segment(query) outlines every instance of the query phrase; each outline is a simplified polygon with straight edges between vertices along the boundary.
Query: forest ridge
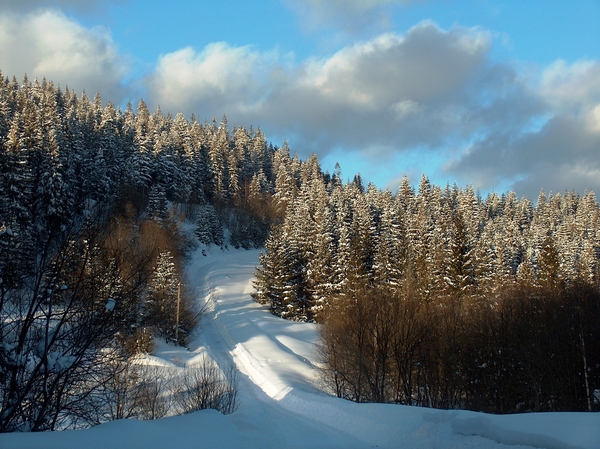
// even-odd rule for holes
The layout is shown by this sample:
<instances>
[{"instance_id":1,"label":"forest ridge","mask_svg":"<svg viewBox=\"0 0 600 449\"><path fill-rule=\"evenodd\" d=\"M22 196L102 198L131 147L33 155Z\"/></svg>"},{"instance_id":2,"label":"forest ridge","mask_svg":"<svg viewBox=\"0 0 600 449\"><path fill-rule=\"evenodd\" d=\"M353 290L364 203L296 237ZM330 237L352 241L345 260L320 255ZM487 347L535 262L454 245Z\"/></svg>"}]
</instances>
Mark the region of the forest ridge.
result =
<instances>
[{"instance_id":1,"label":"forest ridge","mask_svg":"<svg viewBox=\"0 0 600 449\"><path fill-rule=\"evenodd\" d=\"M344 183L339 165L333 174L323 173L315 154L303 162L284 144L279 148L269 144L261 130L241 126L230 131L226 118L208 123L149 111L143 101L122 111L96 94L94 99L55 87L51 81L9 80L0 75L0 337L1 431L53 429L77 415L84 424L108 419L90 413L88 384L104 348L113 348L118 358L149 348L139 343L143 330L178 343L194 325L193 311L175 332L170 312L187 243L176 228L179 213L195 218L198 244L266 248L258 266L253 297L286 319L322 322L323 377L333 393L351 400L391 402L447 408L461 407L495 412L598 409L600 384L600 261L599 205L593 192L540 195L535 203L512 192L479 197L471 188L433 186L423 174L415 191L406 177L395 194L363 183L359 175ZM68 387L76 380L81 388L76 394Z\"/></svg>"}]
</instances>

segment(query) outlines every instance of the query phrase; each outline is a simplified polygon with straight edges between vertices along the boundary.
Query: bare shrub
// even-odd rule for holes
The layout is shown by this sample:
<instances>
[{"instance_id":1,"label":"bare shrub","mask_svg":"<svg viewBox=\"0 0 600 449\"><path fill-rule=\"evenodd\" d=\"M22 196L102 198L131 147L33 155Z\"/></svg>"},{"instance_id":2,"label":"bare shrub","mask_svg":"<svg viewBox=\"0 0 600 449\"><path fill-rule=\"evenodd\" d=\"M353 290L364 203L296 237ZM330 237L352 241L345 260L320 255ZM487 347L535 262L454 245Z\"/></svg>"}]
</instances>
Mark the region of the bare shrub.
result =
<instances>
[{"instance_id":1,"label":"bare shrub","mask_svg":"<svg viewBox=\"0 0 600 449\"><path fill-rule=\"evenodd\" d=\"M170 391L170 383L171 379L164 367L139 364L134 358L124 359L105 365L104 377L99 383L101 384L87 397L86 407L82 409L78 417L82 423L94 425L113 420L132 418L147 420L159 419L168 416L172 410L172 403Z\"/></svg>"},{"instance_id":2,"label":"bare shrub","mask_svg":"<svg viewBox=\"0 0 600 449\"><path fill-rule=\"evenodd\" d=\"M139 383L136 389L136 401L138 405L137 416L140 419L152 420L162 418L168 416L173 408L172 394L170 394L172 378L168 376L163 367L155 366L144 366L140 368L141 376Z\"/></svg>"},{"instance_id":3,"label":"bare shrub","mask_svg":"<svg viewBox=\"0 0 600 449\"><path fill-rule=\"evenodd\" d=\"M123 360L109 367L108 375L101 388L98 389L98 394L93 395L91 399L94 407L100 411L97 422L102 422L119 419L133 418L138 416L137 386L141 374L138 366L132 363L128 360Z\"/></svg>"},{"instance_id":4,"label":"bare shrub","mask_svg":"<svg viewBox=\"0 0 600 449\"><path fill-rule=\"evenodd\" d=\"M596 285L581 281L567 286L538 286L522 283L497 289L494 293L482 294L474 298L446 295L433 296L428 302L421 301L412 284L405 284L402 291L394 293L378 286L353 288L334 298L321 327L322 378L326 389L337 396L359 402L390 402L439 408L462 408L494 413L511 413L529 411L595 411L594 395L600 380L598 334L599 330L600 290Z\"/></svg>"},{"instance_id":5,"label":"bare shrub","mask_svg":"<svg viewBox=\"0 0 600 449\"><path fill-rule=\"evenodd\" d=\"M123 339L123 346L125 351L128 355L133 356L143 354L150 354L154 349L154 341L150 332L147 331L146 328L139 328L135 330L133 335L129 336L125 336Z\"/></svg>"},{"instance_id":6,"label":"bare shrub","mask_svg":"<svg viewBox=\"0 0 600 449\"><path fill-rule=\"evenodd\" d=\"M198 366L185 369L182 376L177 380L178 384L174 388L175 399L180 413L184 414L205 409L214 409L224 414L234 413L238 405L237 401L238 383L237 372L232 365L224 374L217 364L207 358L203 358Z\"/></svg>"},{"instance_id":7,"label":"bare shrub","mask_svg":"<svg viewBox=\"0 0 600 449\"><path fill-rule=\"evenodd\" d=\"M323 314L323 324L320 329L321 337L320 355L325 367L322 371L322 381L327 390L339 397L361 402L393 402L412 405L424 403L416 381L423 361L423 350L431 332L431 327L423 304L409 285L402 293L392 291L383 286L359 287L335 298L332 307Z\"/></svg>"}]
</instances>

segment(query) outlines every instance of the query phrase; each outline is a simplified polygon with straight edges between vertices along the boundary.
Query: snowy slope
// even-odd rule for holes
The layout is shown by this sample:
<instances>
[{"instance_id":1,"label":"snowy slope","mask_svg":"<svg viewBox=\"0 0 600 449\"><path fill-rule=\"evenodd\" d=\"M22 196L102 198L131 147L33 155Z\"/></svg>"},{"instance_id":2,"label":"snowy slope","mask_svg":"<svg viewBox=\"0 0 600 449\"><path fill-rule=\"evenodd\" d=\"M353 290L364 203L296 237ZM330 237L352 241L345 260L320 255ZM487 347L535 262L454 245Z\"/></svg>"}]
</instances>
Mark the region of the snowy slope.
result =
<instances>
[{"instance_id":1,"label":"snowy slope","mask_svg":"<svg viewBox=\"0 0 600 449\"><path fill-rule=\"evenodd\" d=\"M207 256L195 254L188 269L189 282L193 285L199 301L207 304L207 314L195 339L187 350L170 346L162 346L156 355L168 363L191 366L207 353L224 369L233 362L240 372L240 407L234 414L224 416L211 410L155 421L124 420L108 423L88 430L35 434L0 434L1 448L239 448L439 448L485 448L530 447L553 449L573 448L600 449L600 413L551 413L496 416L463 411L444 411L384 404L357 404L331 397L319 391L316 367L319 361L313 349L318 338L316 325L284 321L269 314L266 308L253 302L249 295L254 270L258 257L258 251L215 250Z\"/></svg>"}]
</instances>

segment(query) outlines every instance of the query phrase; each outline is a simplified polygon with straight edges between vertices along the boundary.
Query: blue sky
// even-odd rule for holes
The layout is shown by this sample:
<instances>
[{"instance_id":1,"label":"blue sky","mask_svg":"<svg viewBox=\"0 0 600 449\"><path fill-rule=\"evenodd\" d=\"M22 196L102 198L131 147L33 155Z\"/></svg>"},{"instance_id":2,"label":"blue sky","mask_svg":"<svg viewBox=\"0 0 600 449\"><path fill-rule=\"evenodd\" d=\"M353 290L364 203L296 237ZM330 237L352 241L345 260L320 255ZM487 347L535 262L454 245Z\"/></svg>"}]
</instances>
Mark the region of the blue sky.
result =
<instances>
[{"instance_id":1,"label":"blue sky","mask_svg":"<svg viewBox=\"0 0 600 449\"><path fill-rule=\"evenodd\" d=\"M364 180L394 190L405 173L416 184L422 172L438 184L471 185L483 192L512 190L535 199L541 188L548 192L600 189L600 0L504 0L266 0L221 2L172 0L168 2L144 0L81 1L77 0L0 0L0 68L4 76L46 77L58 84L91 94L100 92L103 99L121 106L143 98L153 110L159 105L163 112L193 114L201 121L227 116L230 125L260 126L273 144L280 145L284 138L303 159L315 151L327 171L339 161L345 178L360 172Z\"/></svg>"}]
</instances>

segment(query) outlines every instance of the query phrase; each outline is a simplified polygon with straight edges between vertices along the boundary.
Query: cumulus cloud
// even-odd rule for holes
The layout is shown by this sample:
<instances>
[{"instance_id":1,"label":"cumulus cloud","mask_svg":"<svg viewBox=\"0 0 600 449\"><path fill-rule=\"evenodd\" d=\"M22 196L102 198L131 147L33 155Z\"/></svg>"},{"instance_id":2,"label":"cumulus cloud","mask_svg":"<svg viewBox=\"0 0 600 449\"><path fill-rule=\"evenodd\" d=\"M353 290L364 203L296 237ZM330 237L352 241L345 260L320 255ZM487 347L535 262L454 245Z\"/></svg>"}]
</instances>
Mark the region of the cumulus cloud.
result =
<instances>
[{"instance_id":1,"label":"cumulus cloud","mask_svg":"<svg viewBox=\"0 0 600 449\"><path fill-rule=\"evenodd\" d=\"M569 65L560 59L543 71L540 90L540 94L545 97L556 111L573 116L586 115L590 126L594 129L598 127L597 115L600 104L600 63L596 61L580 61Z\"/></svg>"},{"instance_id":2,"label":"cumulus cloud","mask_svg":"<svg viewBox=\"0 0 600 449\"><path fill-rule=\"evenodd\" d=\"M433 148L459 136L473 126L469 111L472 106L469 91L476 80L474 74L487 70L485 57L489 43L484 35L466 30L442 31L431 23L422 23L403 36L385 35L369 42L344 49L325 60L312 60L304 63L301 75L297 80L273 93L269 98L268 108L264 111L276 125L302 137L303 144L322 152L339 145L350 149L367 151L373 154L418 146ZM491 69L490 78L503 78L502 70Z\"/></svg>"},{"instance_id":3,"label":"cumulus cloud","mask_svg":"<svg viewBox=\"0 0 600 449\"><path fill-rule=\"evenodd\" d=\"M295 64L274 54L260 53L248 47L231 47L225 44L213 44L198 53L188 48L161 57L155 73L146 80L151 100L170 110L182 104L186 113L196 112L203 116L225 113L247 121L269 124L280 133L297 136L303 145L318 148L323 152L334 146L342 145L354 149L402 149L418 145L430 147L440 145L452 136L469 131L469 126L475 126L476 117L470 111L476 101L471 90L477 88L476 94L494 96L512 74L503 67L488 67L489 37L484 31L458 28L446 32L430 22L423 22L404 35L386 34L370 41L347 47L327 58L311 59Z\"/></svg>"},{"instance_id":4,"label":"cumulus cloud","mask_svg":"<svg viewBox=\"0 0 600 449\"><path fill-rule=\"evenodd\" d=\"M446 31L426 20L402 35L388 34L342 49L328 57L294 61L293 56L261 52L251 47L233 47L224 43L212 44L198 52L188 48L162 56L154 73L145 80L151 102L171 112L180 111L206 119L226 114L230 123L260 125L272 139L288 139L293 149L305 156L314 151L322 158L340 149L357 152L375 164L382 160L397 161L400 153L412 158L418 152L422 160L435 159L442 168L441 175L484 190L509 187L535 198L542 187L547 191L600 189L600 64L596 61L581 61L570 65L560 61L527 78L511 63L494 63L491 57L492 36L484 30L456 27Z\"/></svg>"},{"instance_id":5,"label":"cumulus cloud","mask_svg":"<svg viewBox=\"0 0 600 449\"><path fill-rule=\"evenodd\" d=\"M533 93L543 107L544 118L536 127L528 128L525 121L503 129L494 129L475 141L462 156L447 165L447 170L466 179L474 179L482 188L492 188L502 180L514 179L512 186L516 191L535 198L541 189L554 192L574 189L581 193L587 190L600 191L600 98L600 63L596 61L580 61L569 65L561 60L542 71L540 84L531 83ZM516 97L510 104L518 107L523 102Z\"/></svg>"},{"instance_id":6,"label":"cumulus cloud","mask_svg":"<svg viewBox=\"0 0 600 449\"><path fill-rule=\"evenodd\" d=\"M126 73L126 63L113 42L108 31L102 28L86 29L57 10L39 10L29 14L0 14L0 68L4 76L16 76L19 80L26 73L30 79L45 77L64 88L67 84L71 88L80 91L84 89L92 95L100 91L103 96L114 102L119 102L126 91L122 85L122 80Z\"/></svg>"},{"instance_id":7,"label":"cumulus cloud","mask_svg":"<svg viewBox=\"0 0 600 449\"><path fill-rule=\"evenodd\" d=\"M225 43L212 43L199 53L190 47L160 56L155 72L145 79L150 101L160 105L162 109L173 111L198 112L219 117L226 112L236 116L255 109L263 94L269 87L265 76L271 68L271 59L267 54L255 52L251 47L232 47Z\"/></svg>"}]
</instances>

